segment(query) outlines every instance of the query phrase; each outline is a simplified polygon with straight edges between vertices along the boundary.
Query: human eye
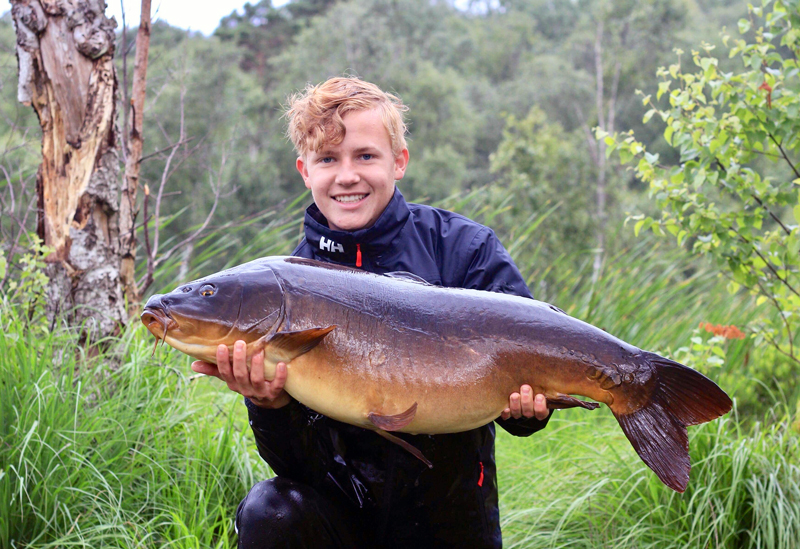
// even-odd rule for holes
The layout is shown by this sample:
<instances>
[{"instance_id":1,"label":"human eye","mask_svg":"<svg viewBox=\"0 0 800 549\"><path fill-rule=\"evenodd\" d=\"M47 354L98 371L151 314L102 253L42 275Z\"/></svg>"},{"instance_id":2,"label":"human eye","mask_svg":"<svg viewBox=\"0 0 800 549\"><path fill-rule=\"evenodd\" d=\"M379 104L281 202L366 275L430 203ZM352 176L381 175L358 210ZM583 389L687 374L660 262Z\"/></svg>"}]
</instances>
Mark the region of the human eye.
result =
<instances>
[{"instance_id":1,"label":"human eye","mask_svg":"<svg viewBox=\"0 0 800 549\"><path fill-rule=\"evenodd\" d=\"M318 159L318 162L324 164L329 164L333 162L334 160L332 157L328 156L324 157L322 157Z\"/></svg>"},{"instance_id":2,"label":"human eye","mask_svg":"<svg viewBox=\"0 0 800 549\"><path fill-rule=\"evenodd\" d=\"M362 160L370 160L375 158L375 155L369 153L365 153L361 155Z\"/></svg>"}]
</instances>

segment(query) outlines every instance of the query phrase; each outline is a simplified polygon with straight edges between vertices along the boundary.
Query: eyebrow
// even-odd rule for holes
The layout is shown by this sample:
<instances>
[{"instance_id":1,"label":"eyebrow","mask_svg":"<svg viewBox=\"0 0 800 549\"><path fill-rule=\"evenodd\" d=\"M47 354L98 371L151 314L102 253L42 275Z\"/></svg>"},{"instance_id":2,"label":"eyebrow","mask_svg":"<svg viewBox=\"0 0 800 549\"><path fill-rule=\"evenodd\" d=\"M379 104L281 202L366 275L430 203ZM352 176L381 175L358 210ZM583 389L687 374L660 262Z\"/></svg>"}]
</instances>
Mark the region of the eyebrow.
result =
<instances>
[{"instance_id":1,"label":"eyebrow","mask_svg":"<svg viewBox=\"0 0 800 549\"><path fill-rule=\"evenodd\" d=\"M379 151L379 148L374 146L368 145L370 146L359 147L352 152L357 155L365 153L375 153ZM334 156L339 153L333 150L329 149L323 149L316 153L318 157Z\"/></svg>"}]
</instances>

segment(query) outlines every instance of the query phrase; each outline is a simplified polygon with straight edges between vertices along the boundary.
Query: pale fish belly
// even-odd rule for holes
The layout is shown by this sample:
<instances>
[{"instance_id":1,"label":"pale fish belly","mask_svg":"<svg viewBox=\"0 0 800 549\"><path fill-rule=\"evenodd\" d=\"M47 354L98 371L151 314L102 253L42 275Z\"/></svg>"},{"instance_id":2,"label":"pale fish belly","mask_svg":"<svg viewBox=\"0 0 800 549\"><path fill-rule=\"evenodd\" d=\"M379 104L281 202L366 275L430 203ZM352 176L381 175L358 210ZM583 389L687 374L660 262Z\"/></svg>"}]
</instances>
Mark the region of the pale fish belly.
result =
<instances>
[{"instance_id":1,"label":"pale fish belly","mask_svg":"<svg viewBox=\"0 0 800 549\"><path fill-rule=\"evenodd\" d=\"M376 368L366 364L362 356L337 350L332 341L323 344L309 352L294 359L288 366L286 390L296 399L315 411L337 420L373 429L368 414L373 413L388 416L403 413L416 403L417 411L412 422L400 430L400 432L434 434L458 432L479 427L493 421L506 406L510 392L496 386L496 379L486 374L493 369L487 365L459 367L462 357L459 353L447 360L442 357L432 364L430 357L407 355L407 360L401 360L395 355Z\"/></svg>"}]
</instances>

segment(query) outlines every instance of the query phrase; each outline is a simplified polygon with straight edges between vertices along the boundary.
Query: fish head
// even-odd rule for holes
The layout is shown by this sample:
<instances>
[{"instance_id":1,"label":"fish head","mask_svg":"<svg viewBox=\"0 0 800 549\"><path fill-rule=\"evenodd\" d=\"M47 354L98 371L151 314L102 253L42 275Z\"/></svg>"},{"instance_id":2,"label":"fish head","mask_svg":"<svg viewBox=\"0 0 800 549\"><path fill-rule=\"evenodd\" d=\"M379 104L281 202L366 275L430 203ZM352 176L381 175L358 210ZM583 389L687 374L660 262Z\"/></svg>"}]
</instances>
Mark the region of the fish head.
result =
<instances>
[{"instance_id":1,"label":"fish head","mask_svg":"<svg viewBox=\"0 0 800 549\"><path fill-rule=\"evenodd\" d=\"M273 271L269 268L251 269L234 268L179 286L170 293L154 295L147 301L140 320L156 338L193 357L216 364L216 349L221 344L232 347L235 341L242 340L249 345L263 337L280 321L283 298L283 291Z\"/></svg>"}]
</instances>

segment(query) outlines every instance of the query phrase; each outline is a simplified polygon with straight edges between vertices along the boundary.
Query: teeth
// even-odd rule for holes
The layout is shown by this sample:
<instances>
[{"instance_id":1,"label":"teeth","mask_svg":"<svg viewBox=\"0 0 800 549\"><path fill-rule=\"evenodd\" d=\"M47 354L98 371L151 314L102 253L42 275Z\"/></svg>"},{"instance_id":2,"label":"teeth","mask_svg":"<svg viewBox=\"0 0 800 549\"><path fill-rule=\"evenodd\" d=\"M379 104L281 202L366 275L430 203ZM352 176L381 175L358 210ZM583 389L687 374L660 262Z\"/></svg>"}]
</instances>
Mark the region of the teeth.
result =
<instances>
[{"instance_id":1,"label":"teeth","mask_svg":"<svg viewBox=\"0 0 800 549\"><path fill-rule=\"evenodd\" d=\"M366 194L361 194L357 195L352 195L340 196L334 197L335 200L342 203L351 203L359 201L366 197Z\"/></svg>"}]
</instances>

